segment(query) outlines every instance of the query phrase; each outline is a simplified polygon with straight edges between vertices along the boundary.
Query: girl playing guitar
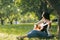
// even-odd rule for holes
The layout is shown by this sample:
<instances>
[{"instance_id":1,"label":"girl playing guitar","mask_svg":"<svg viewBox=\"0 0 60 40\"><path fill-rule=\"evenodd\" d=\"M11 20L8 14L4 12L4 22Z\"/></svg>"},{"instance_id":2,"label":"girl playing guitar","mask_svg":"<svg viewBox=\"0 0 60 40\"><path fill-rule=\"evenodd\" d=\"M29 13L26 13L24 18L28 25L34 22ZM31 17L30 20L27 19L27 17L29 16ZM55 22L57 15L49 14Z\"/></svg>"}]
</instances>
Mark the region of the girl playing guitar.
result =
<instances>
[{"instance_id":1,"label":"girl playing guitar","mask_svg":"<svg viewBox=\"0 0 60 40\"><path fill-rule=\"evenodd\" d=\"M52 25L51 24L49 13L45 12L45 14L43 11L42 18L39 22L38 21L35 25L34 23L34 27L33 30L28 33L27 35L23 36L20 37L20 36L16 38L22 40L23 38L28 37L28 38L35 37L49 37L50 34L48 30L50 29L48 28Z\"/></svg>"}]
</instances>

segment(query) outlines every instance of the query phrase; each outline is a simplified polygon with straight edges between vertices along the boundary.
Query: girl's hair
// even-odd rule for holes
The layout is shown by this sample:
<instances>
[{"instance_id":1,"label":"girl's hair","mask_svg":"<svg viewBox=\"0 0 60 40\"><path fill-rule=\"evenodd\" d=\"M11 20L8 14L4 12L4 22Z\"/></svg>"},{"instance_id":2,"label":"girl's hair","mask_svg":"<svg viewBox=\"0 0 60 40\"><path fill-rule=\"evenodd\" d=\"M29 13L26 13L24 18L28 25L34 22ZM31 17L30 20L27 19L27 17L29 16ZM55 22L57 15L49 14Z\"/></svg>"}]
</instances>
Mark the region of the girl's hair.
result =
<instances>
[{"instance_id":1,"label":"girl's hair","mask_svg":"<svg viewBox=\"0 0 60 40\"><path fill-rule=\"evenodd\" d=\"M47 19L50 20L50 14L47 12L43 12L42 16Z\"/></svg>"}]
</instances>

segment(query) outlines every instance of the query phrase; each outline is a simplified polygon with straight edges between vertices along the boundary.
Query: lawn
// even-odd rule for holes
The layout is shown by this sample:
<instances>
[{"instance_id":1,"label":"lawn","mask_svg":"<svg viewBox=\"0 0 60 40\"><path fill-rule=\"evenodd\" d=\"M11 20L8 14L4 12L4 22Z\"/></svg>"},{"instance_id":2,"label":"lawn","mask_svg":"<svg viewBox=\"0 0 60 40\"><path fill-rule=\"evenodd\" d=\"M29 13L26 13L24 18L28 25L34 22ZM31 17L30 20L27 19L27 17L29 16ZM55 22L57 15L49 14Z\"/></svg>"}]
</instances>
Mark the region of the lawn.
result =
<instances>
[{"instance_id":1,"label":"lawn","mask_svg":"<svg viewBox=\"0 0 60 40\"><path fill-rule=\"evenodd\" d=\"M32 30L33 26L33 24L19 24L21 25L17 24L19 25L0 25L0 33L5 33L12 34L21 35L26 33L31 30Z\"/></svg>"},{"instance_id":2,"label":"lawn","mask_svg":"<svg viewBox=\"0 0 60 40\"><path fill-rule=\"evenodd\" d=\"M19 24L15 25L17 24L11 25L0 25L0 40L16 40L16 38L15 37L19 35L21 36L26 34L33 29L34 24L33 24L27 23L29 24ZM57 26L56 23L53 23L51 27L52 27L51 30L52 28L51 33L56 34L57 30ZM55 40L57 38L53 39Z\"/></svg>"}]
</instances>

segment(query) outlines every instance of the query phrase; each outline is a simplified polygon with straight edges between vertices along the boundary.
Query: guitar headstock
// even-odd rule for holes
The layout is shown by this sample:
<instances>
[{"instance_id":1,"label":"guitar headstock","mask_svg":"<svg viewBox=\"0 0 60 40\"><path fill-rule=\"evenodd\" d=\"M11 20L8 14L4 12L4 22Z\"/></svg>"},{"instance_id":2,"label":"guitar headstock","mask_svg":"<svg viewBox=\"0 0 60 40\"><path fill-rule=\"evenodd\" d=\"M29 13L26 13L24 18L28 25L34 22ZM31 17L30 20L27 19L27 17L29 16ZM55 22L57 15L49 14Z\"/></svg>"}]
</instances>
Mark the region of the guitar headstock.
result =
<instances>
[{"instance_id":1,"label":"guitar headstock","mask_svg":"<svg viewBox=\"0 0 60 40\"><path fill-rule=\"evenodd\" d=\"M53 19L52 22L57 22L59 20L57 19Z\"/></svg>"}]
</instances>

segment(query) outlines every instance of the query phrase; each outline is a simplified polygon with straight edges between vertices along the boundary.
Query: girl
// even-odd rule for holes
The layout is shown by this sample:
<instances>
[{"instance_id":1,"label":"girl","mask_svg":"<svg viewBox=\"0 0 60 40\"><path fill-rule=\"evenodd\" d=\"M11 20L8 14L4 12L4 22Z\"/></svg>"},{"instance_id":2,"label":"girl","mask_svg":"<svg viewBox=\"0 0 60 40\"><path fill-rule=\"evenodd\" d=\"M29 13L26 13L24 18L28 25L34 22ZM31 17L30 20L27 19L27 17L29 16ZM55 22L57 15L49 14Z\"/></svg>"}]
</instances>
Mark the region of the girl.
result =
<instances>
[{"instance_id":1,"label":"girl","mask_svg":"<svg viewBox=\"0 0 60 40\"><path fill-rule=\"evenodd\" d=\"M28 34L24 36L20 36L16 38L22 40L24 39L22 38L29 37L27 38L38 37L49 37L50 34L48 30L51 24L50 17L48 13L46 12L44 13L43 11L42 18L42 19L34 25L34 26L33 30L28 33Z\"/></svg>"}]
</instances>

